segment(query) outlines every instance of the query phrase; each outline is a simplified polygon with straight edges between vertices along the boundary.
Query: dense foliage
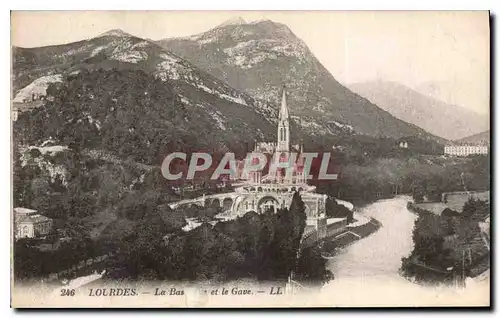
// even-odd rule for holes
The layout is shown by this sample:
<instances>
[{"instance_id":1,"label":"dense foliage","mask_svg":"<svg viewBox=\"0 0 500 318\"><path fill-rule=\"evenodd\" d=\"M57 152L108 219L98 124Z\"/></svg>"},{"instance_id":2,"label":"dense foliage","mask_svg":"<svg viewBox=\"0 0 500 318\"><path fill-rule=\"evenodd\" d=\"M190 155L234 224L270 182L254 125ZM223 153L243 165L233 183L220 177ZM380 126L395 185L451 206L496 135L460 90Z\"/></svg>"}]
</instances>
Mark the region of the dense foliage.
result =
<instances>
[{"instance_id":1,"label":"dense foliage","mask_svg":"<svg viewBox=\"0 0 500 318\"><path fill-rule=\"evenodd\" d=\"M459 191L488 190L490 186L490 156L473 156L469 158L449 158L430 156L416 156L405 158L374 158L361 164L352 162L343 164L340 172L338 181L325 184L318 184L318 191L352 202L371 202L377 199L390 197L396 194L411 194L416 202L422 201L424 197L432 201L440 201L442 192Z\"/></svg>"},{"instance_id":2,"label":"dense foliage","mask_svg":"<svg viewBox=\"0 0 500 318\"><path fill-rule=\"evenodd\" d=\"M16 278L40 277L68 268L77 261L105 253L119 252L109 274L112 278L138 279L199 280L222 281L244 278L268 281L285 281L297 266L297 259L300 242L305 225L304 204L298 194L294 196L291 208L260 214L249 212L242 217L231 221L217 223L214 227L207 222L188 232L180 231L185 223L184 215L171 210L167 205L161 205L161 199L148 191L144 192L138 191L132 194L137 199L121 202L118 218L107 226L102 232L98 241L91 241L89 235L90 229L79 226L70 220L66 223L68 229L74 232L66 234L71 240L54 250L42 251L34 244L29 244L29 240L20 240L16 242L15 253ZM327 273L324 267L324 262L315 262L302 277L310 283L326 280L320 273ZM300 274L305 270L298 266Z\"/></svg>"},{"instance_id":3,"label":"dense foliage","mask_svg":"<svg viewBox=\"0 0 500 318\"><path fill-rule=\"evenodd\" d=\"M24 238L15 241L13 252L14 268L14 277L17 279L24 279L45 277L49 275L71 267L75 265L80 261L100 255L105 252L89 238L89 230L81 220L74 218L70 218L60 230L67 239L58 241L55 234L50 235L48 240L43 241L46 248L42 250L39 240Z\"/></svg>"},{"instance_id":4,"label":"dense foliage","mask_svg":"<svg viewBox=\"0 0 500 318\"><path fill-rule=\"evenodd\" d=\"M465 204L463 213L450 215L450 213L438 215L411 207L409 208L418 212L418 217L415 222L413 233L414 248L409 256L402 259L401 272L407 277L411 277L420 282L433 283L452 282L456 279L468 276L473 276L475 272L481 272L487 264L489 256L489 250L483 238L479 224L491 211L488 202L471 199Z\"/></svg>"},{"instance_id":5,"label":"dense foliage","mask_svg":"<svg viewBox=\"0 0 500 318\"><path fill-rule=\"evenodd\" d=\"M49 98L45 106L20 115L14 126L14 135L21 144L38 145L51 137L58 144L69 145L74 149L94 148L107 150L122 158L131 158L137 162L160 165L164 157L172 151L181 151L190 152L202 149L215 151L220 148L218 142L222 137L214 135L213 123L199 108L193 107L186 109L168 84L142 71L122 70L100 70L91 72L84 70L76 75L72 75L61 85L51 84L47 90Z\"/></svg>"},{"instance_id":6,"label":"dense foliage","mask_svg":"<svg viewBox=\"0 0 500 318\"><path fill-rule=\"evenodd\" d=\"M337 202L334 198L328 197L327 201L326 202L326 216L329 218L341 218L345 217L347 218L347 222L350 223L353 221L353 212L343 205L338 203Z\"/></svg>"},{"instance_id":7,"label":"dense foliage","mask_svg":"<svg viewBox=\"0 0 500 318\"><path fill-rule=\"evenodd\" d=\"M296 269L294 278L298 281L305 285L315 285L325 283L335 278L334 277L332 272L326 269L327 260L323 257L320 248L316 246L312 246L303 249L299 258Z\"/></svg>"},{"instance_id":8,"label":"dense foliage","mask_svg":"<svg viewBox=\"0 0 500 318\"><path fill-rule=\"evenodd\" d=\"M280 281L286 280L296 265L299 246L305 224L304 204L297 193L290 208L261 214L250 212L241 217L231 221L217 223L215 226L205 223L193 230L186 232L168 230L160 218L152 211L146 214L129 232L123 231L122 244L117 246L122 252L122 267L127 268L121 272L125 278L134 279L139 278L152 279L224 281L241 278ZM116 237L112 238L116 242Z\"/></svg>"}]
</instances>

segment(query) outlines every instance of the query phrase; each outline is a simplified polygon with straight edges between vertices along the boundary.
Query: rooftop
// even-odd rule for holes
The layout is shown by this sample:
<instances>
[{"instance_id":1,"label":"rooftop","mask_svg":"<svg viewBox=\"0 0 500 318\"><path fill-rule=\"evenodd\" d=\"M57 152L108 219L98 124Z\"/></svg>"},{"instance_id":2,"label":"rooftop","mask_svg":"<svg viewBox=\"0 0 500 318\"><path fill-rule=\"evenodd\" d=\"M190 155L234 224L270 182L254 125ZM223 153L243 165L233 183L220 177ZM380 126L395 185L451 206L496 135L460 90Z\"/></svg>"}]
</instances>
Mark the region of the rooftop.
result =
<instances>
[{"instance_id":1,"label":"rooftop","mask_svg":"<svg viewBox=\"0 0 500 318\"><path fill-rule=\"evenodd\" d=\"M342 218L329 218L328 217L327 222L328 226L330 224L342 222L346 220L348 218L344 217Z\"/></svg>"},{"instance_id":2,"label":"rooftop","mask_svg":"<svg viewBox=\"0 0 500 318\"><path fill-rule=\"evenodd\" d=\"M51 219L45 216L38 214L34 214L36 215L23 215L19 216L16 222L21 223L38 223L48 221L52 220Z\"/></svg>"},{"instance_id":3,"label":"rooftop","mask_svg":"<svg viewBox=\"0 0 500 318\"><path fill-rule=\"evenodd\" d=\"M32 214L37 213L37 210L30 209L28 208L21 207L17 207L13 209L16 214Z\"/></svg>"}]
</instances>

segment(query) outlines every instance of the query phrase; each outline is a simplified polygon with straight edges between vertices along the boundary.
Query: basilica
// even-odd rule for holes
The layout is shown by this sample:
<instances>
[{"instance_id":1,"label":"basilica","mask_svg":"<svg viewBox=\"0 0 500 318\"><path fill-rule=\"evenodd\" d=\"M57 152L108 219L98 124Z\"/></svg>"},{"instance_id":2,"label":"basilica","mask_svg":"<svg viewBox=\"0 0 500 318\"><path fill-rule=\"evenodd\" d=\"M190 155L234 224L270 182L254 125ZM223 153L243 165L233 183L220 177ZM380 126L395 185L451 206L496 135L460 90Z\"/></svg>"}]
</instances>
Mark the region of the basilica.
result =
<instances>
[{"instance_id":1,"label":"basilica","mask_svg":"<svg viewBox=\"0 0 500 318\"><path fill-rule=\"evenodd\" d=\"M232 213L243 214L252 210L260 212L270 208L274 210L281 208L289 207L293 195L296 191L300 192L302 199L306 205L306 212L309 218L321 218L325 211L325 206L326 196L314 192L315 187L308 185L304 169L303 146L298 144L292 145L290 138L290 117L287 103L286 88L283 89L277 127L277 140L273 142L262 142L256 143L254 152L267 155L270 158L278 158L281 164L274 172L271 168L266 175L264 170L249 172L248 175L240 174L240 180L244 181L241 187L236 188L236 193L243 194L237 198L232 207Z\"/></svg>"},{"instance_id":2,"label":"basilica","mask_svg":"<svg viewBox=\"0 0 500 318\"><path fill-rule=\"evenodd\" d=\"M290 141L290 118L287 104L285 87L283 87L282 98L278 119L277 136L277 141L273 142L258 142L255 146L254 153L264 154L271 159L268 161L277 160L280 162L280 167L274 171L270 171L267 175L263 176L261 171L254 172L247 176L242 176L243 179L247 179L250 183L269 184L297 184L304 185L306 182L306 177L304 173L304 167L303 146L298 144L292 145Z\"/></svg>"},{"instance_id":3,"label":"basilica","mask_svg":"<svg viewBox=\"0 0 500 318\"><path fill-rule=\"evenodd\" d=\"M263 170L245 173L243 168L244 162L237 162L237 172L233 178L236 186L234 192L208 195L192 200L181 201L172 205L173 208L183 204L194 203L205 206L215 204L223 208L225 217L230 218L241 216L248 212L253 211L260 213L271 210L276 211L283 208L289 208L294 192L299 192L305 205L305 212L307 216L307 224L306 231L314 231L318 237L323 237L327 229L327 220L325 208L328 195L315 193L315 187L307 184L307 177L304 173L304 158L302 157L303 149L302 145L292 145L290 141L290 118L286 96L286 90L283 89L282 97L277 126L277 140L273 142L263 142L257 143L253 151L273 157L277 155L281 163L285 163L272 173L267 173ZM292 156L297 160L288 160Z\"/></svg>"}]
</instances>

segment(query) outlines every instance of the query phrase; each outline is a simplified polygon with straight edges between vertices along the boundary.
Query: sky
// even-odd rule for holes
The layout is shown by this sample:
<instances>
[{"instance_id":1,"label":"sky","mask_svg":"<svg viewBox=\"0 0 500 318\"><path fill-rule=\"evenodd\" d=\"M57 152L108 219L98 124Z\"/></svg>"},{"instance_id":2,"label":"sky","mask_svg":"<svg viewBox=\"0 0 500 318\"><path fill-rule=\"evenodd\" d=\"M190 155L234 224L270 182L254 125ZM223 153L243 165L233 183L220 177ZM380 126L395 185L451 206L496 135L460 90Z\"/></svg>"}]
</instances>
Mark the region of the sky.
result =
<instances>
[{"instance_id":1,"label":"sky","mask_svg":"<svg viewBox=\"0 0 500 318\"><path fill-rule=\"evenodd\" d=\"M322 11L127 11L18 11L11 14L11 43L16 46L33 47L73 42L93 37L112 29L121 29L135 36L156 40L169 37L182 37L204 32L231 18L241 17L248 22L263 19L268 19L285 24L306 43L312 52L337 80L344 84L376 80L394 81L425 93L430 93L444 101L468 108L479 113L489 114L489 81L490 77L489 52L489 17L486 11Z\"/></svg>"}]
</instances>

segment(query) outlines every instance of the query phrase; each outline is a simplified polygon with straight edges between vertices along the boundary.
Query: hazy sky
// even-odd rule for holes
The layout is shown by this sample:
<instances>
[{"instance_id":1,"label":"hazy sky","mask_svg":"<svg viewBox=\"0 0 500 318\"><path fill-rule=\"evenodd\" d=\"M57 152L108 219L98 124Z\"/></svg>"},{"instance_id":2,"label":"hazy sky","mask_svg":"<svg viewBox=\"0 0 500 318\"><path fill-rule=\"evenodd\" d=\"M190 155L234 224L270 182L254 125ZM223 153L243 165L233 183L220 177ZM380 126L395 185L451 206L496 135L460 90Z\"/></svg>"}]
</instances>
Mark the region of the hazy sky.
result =
<instances>
[{"instance_id":1,"label":"hazy sky","mask_svg":"<svg viewBox=\"0 0 500 318\"><path fill-rule=\"evenodd\" d=\"M56 11L25 11L12 13L12 44L17 46L32 47L72 42L92 37L109 30L119 28L133 35L155 40L167 37L186 36L203 32L231 18L240 16L248 22L265 18L288 25L293 32L304 41L335 78L344 84L377 79L396 81L413 88L427 92L430 86L434 88L434 93L445 101L463 106L481 113L489 113L489 21L487 12L458 12L411 12L397 11L389 12L291 11L225 11L188 12L172 11Z\"/></svg>"}]
</instances>

